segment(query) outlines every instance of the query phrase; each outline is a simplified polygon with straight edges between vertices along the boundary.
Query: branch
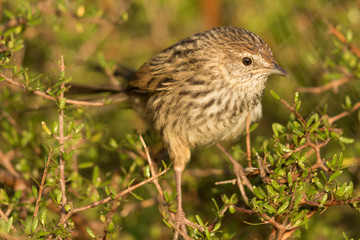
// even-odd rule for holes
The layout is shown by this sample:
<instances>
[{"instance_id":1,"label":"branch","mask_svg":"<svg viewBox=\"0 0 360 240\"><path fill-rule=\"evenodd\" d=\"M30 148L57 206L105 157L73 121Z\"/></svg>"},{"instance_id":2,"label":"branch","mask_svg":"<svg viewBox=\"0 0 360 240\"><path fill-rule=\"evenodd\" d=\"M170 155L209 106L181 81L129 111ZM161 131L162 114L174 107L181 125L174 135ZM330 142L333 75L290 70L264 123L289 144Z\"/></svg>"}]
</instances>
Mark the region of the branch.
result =
<instances>
[{"instance_id":1,"label":"branch","mask_svg":"<svg viewBox=\"0 0 360 240\"><path fill-rule=\"evenodd\" d=\"M66 191L65 176L65 161L63 157L64 149L65 138L64 133L64 109L62 108L59 113L59 142L60 148L59 146L60 155L59 168L60 174L59 183L62 195L62 199L60 204L61 206L61 219L65 218L66 212L65 207L67 203ZM65 88L65 69L64 60L63 56L61 56L60 67L60 81L62 81L60 88L62 90ZM58 101L61 102L64 98L64 92L65 91L61 91Z\"/></svg>"},{"instance_id":2,"label":"branch","mask_svg":"<svg viewBox=\"0 0 360 240\"><path fill-rule=\"evenodd\" d=\"M46 177L48 170L48 165L49 167L50 160L52 156L52 149L51 147L46 163L43 174L40 186L39 185L39 190L37 198L34 212L33 217L36 218L38 213L39 208L41 199L42 197L42 193L44 188Z\"/></svg>"},{"instance_id":3,"label":"branch","mask_svg":"<svg viewBox=\"0 0 360 240\"><path fill-rule=\"evenodd\" d=\"M334 80L322 86L314 87L299 87L296 89L300 92L307 93L311 93L318 94L326 91L330 89L333 89L334 92L337 93L340 86L347 83L351 81L352 77L353 76L344 76L344 77L340 79Z\"/></svg>"},{"instance_id":4,"label":"branch","mask_svg":"<svg viewBox=\"0 0 360 240\"><path fill-rule=\"evenodd\" d=\"M331 24L325 19L323 19L324 23L327 25L329 33L333 35L341 42L354 54L360 59L360 51L358 48L347 41L345 36L340 32Z\"/></svg>"},{"instance_id":5,"label":"branch","mask_svg":"<svg viewBox=\"0 0 360 240\"><path fill-rule=\"evenodd\" d=\"M128 96L124 93L120 93L114 98L109 101L105 101L106 99L100 102L96 102L86 101L67 99L64 99L67 104L77 105L86 106L103 106L107 105L111 102L123 102L127 100L128 100ZM56 101L57 99L51 96L47 93L39 90L34 90L34 89L30 87L26 87L26 86L14 80L6 75L2 73L0 73L0 77L4 78L3 80L8 83L19 88L23 89L24 91L32 93L41 97L49 100Z\"/></svg>"},{"instance_id":6,"label":"branch","mask_svg":"<svg viewBox=\"0 0 360 240\"><path fill-rule=\"evenodd\" d=\"M357 102L349 111L345 111L339 114L332 117L329 117L328 120L330 125L332 125L332 124L340 119L345 117L351 114L357 110L360 109L360 102Z\"/></svg>"},{"instance_id":7,"label":"branch","mask_svg":"<svg viewBox=\"0 0 360 240\"><path fill-rule=\"evenodd\" d=\"M87 210L95 207L109 202L115 199L117 199L126 195L136 189L154 180L154 179L159 177L168 171L168 169L163 170L163 171L156 175L128 188L125 190L115 195L114 199L110 196L101 200L97 201L85 206L77 208L75 208L68 212L64 218L60 220L60 224L64 224L73 214Z\"/></svg>"}]
</instances>

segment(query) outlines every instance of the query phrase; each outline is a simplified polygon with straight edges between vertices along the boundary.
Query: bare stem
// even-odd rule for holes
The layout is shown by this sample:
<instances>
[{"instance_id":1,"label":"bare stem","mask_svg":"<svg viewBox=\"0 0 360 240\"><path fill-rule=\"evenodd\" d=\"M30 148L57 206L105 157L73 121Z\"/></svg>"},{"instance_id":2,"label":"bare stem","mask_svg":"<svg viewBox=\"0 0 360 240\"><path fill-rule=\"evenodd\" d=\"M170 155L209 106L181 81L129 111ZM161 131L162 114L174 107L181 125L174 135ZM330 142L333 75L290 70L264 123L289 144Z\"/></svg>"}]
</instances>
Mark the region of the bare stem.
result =
<instances>
[{"instance_id":1,"label":"bare stem","mask_svg":"<svg viewBox=\"0 0 360 240\"><path fill-rule=\"evenodd\" d=\"M63 100L68 104L76 105L89 106L104 106L108 104L110 103L108 102L122 102L127 100L128 98L126 94L122 93L113 99L115 100L107 101L103 100L99 102L83 101L79 100L65 99ZM22 89L33 94L40 96L40 97L54 101L58 100L47 93L39 90L35 90L30 87L27 87L20 83L14 80L6 75L2 73L0 73L0 77L3 77L5 82Z\"/></svg>"},{"instance_id":2,"label":"bare stem","mask_svg":"<svg viewBox=\"0 0 360 240\"><path fill-rule=\"evenodd\" d=\"M40 204L41 198L42 198L42 194L44 187L48 170L48 165L49 167L50 160L52 156L52 150L51 148L47 159L42 178L41 183L39 187L38 195L37 198L34 212L33 216L34 218L37 217Z\"/></svg>"},{"instance_id":3,"label":"bare stem","mask_svg":"<svg viewBox=\"0 0 360 240\"><path fill-rule=\"evenodd\" d=\"M65 161L63 157L64 149L65 138L64 133L64 109L60 109L59 116L59 141L58 139L60 146L59 148L60 152L60 157L59 166L60 176L59 183L62 195L61 208L61 219L62 219L66 216L65 206L67 203L66 191L65 174ZM65 74L65 69L64 60L63 56L61 56L60 66L60 70L63 78ZM61 91L58 101L61 102L64 98L64 92L65 91ZM60 87L61 89L62 90L65 88L65 83L64 79L61 79L62 82Z\"/></svg>"},{"instance_id":4,"label":"bare stem","mask_svg":"<svg viewBox=\"0 0 360 240\"><path fill-rule=\"evenodd\" d=\"M64 224L73 214L81 212L109 202L115 199L118 199L128 194L134 190L154 180L154 179L159 177L168 171L168 169L166 169L154 176L128 188L125 190L115 195L115 197L110 196L101 200L97 201L85 206L73 209L66 214L65 217L60 220L59 224Z\"/></svg>"}]
</instances>

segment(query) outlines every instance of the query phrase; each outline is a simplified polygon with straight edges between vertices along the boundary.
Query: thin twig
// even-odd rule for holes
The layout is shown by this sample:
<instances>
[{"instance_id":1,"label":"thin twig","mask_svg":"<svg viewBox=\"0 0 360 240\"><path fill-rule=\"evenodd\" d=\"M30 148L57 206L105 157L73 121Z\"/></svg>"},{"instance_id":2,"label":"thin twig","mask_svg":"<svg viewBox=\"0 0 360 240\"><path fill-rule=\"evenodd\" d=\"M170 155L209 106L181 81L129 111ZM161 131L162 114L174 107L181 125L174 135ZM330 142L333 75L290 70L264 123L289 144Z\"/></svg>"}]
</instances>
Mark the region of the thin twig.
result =
<instances>
[{"instance_id":1,"label":"thin twig","mask_svg":"<svg viewBox=\"0 0 360 240\"><path fill-rule=\"evenodd\" d=\"M163 170L163 171L156 175L128 188L125 190L115 195L115 197L109 196L101 200L97 201L85 206L77 208L75 208L68 212L64 218L60 220L59 224L64 224L73 214L81 212L98 206L109 202L115 199L117 199L126 195L130 193L134 190L154 180L154 179L159 177L168 171L168 169Z\"/></svg>"},{"instance_id":2,"label":"thin twig","mask_svg":"<svg viewBox=\"0 0 360 240\"><path fill-rule=\"evenodd\" d=\"M252 167L251 160L251 150L250 133L250 113L249 113L246 119L246 143L247 155L248 167L250 168Z\"/></svg>"},{"instance_id":3,"label":"thin twig","mask_svg":"<svg viewBox=\"0 0 360 240\"><path fill-rule=\"evenodd\" d=\"M64 109L60 109L59 116L59 143L60 147L59 148L60 152L59 169L60 172L59 183L62 195L61 206L61 219L65 218L66 213L65 206L67 203L66 191L65 174L65 161L63 157L64 149L65 138L64 133ZM65 70L64 59L62 55L61 58L60 65L61 77L59 78L64 78L65 76ZM58 101L61 102L64 98L64 91L61 91ZM64 82L62 82L59 90L63 90L65 87L65 83L64 79L59 79Z\"/></svg>"},{"instance_id":4,"label":"thin twig","mask_svg":"<svg viewBox=\"0 0 360 240\"><path fill-rule=\"evenodd\" d=\"M64 101L68 104L86 106L104 106L114 102L123 102L127 100L128 100L128 96L123 93L119 93L116 98L112 98L111 100L105 101L107 99L105 99L100 102L95 102L76 100L68 99L64 99ZM22 89L27 92L37 95L41 97L49 100L56 101L57 99L51 96L45 92L39 90L35 90L30 87L27 87L2 73L0 73L0 77L3 77L5 82Z\"/></svg>"},{"instance_id":5,"label":"thin twig","mask_svg":"<svg viewBox=\"0 0 360 240\"><path fill-rule=\"evenodd\" d=\"M52 148L50 148L50 151L47 159L42 178L41 183L39 187L38 195L37 198L34 212L33 217L36 218L38 213L39 208L41 199L42 198L42 194L44 187L49 165L51 157L52 157Z\"/></svg>"},{"instance_id":6,"label":"thin twig","mask_svg":"<svg viewBox=\"0 0 360 240\"><path fill-rule=\"evenodd\" d=\"M148 147L145 142L143 138L141 133L139 133L139 137L145 152L146 156L146 158L148 162L152 176L156 175L157 173L156 171L150 155ZM153 181L160 195L162 200L165 202L165 199L163 191L161 187L157 178Z\"/></svg>"},{"instance_id":7,"label":"thin twig","mask_svg":"<svg viewBox=\"0 0 360 240\"><path fill-rule=\"evenodd\" d=\"M355 46L348 42L345 36L340 32L330 23L325 19L323 19L324 22L327 26L330 34L334 35L337 39L341 42L354 54L360 59L360 49L359 49Z\"/></svg>"},{"instance_id":8,"label":"thin twig","mask_svg":"<svg viewBox=\"0 0 360 240\"><path fill-rule=\"evenodd\" d=\"M339 114L329 118L328 119L329 124L332 125L332 124L340 119L345 117L351 114L360 108L360 102L357 102L349 111L345 111Z\"/></svg>"},{"instance_id":9,"label":"thin twig","mask_svg":"<svg viewBox=\"0 0 360 240\"><path fill-rule=\"evenodd\" d=\"M310 93L318 94L326 91L332 89L336 93L341 85L348 83L353 78L350 76L345 76L342 78L337 80L331 81L331 82L321 86L315 87L298 87L297 89L299 92Z\"/></svg>"}]
</instances>

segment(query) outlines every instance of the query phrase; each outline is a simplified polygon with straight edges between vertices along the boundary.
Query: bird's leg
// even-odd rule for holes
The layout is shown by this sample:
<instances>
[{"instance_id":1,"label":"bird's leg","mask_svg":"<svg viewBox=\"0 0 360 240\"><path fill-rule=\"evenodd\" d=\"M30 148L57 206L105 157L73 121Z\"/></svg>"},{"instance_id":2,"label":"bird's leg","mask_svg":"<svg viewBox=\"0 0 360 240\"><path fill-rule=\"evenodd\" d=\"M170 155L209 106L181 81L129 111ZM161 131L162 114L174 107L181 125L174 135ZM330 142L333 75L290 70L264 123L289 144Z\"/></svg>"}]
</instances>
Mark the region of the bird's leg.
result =
<instances>
[{"instance_id":1,"label":"bird's leg","mask_svg":"<svg viewBox=\"0 0 360 240\"><path fill-rule=\"evenodd\" d=\"M176 198L177 204L177 210L175 218L175 225L176 229L179 229L186 234L185 219L185 214L182 207L182 200L181 181L183 169L181 168L176 168L175 166L175 181L177 194ZM179 234L176 230L174 236L173 240L178 239L178 234Z\"/></svg>"}]
</instances>

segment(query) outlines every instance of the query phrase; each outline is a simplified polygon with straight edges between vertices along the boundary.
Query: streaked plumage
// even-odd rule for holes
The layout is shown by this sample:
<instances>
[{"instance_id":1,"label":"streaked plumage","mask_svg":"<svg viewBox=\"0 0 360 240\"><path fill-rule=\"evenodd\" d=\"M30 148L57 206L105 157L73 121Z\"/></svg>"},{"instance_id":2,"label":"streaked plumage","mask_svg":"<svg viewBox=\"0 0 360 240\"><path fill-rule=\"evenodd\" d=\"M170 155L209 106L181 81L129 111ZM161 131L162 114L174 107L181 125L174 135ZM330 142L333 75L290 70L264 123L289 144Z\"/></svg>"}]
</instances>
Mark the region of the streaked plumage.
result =
<instances>
[{"instance_id":1,"label":"streaked plumage","mask_svg":"<svg viewBox=\"0 0 360 240\"><path fill-rule=\"evenodd\" d=\"M232 140L238 138L245 129L245 122L247 115L251 113L251 121L258 121L261 117L261 101L267 78L270 74L279 74L287 76L286 72L278 66L268 45L256 35L246 30L234 27L219 27L187 38L162 51L146 62L137 72L134 78L129 82L127 90L130 94L138 110L161 134L170 156L173 160L177 179L177 185L179 185L179 179L186 163L190 158L190 149L199 146L209 145L222 140ZM179 193L178 206L178 211L182 211L180 186L176 186Z\"/></svg>"}]
</instances>

